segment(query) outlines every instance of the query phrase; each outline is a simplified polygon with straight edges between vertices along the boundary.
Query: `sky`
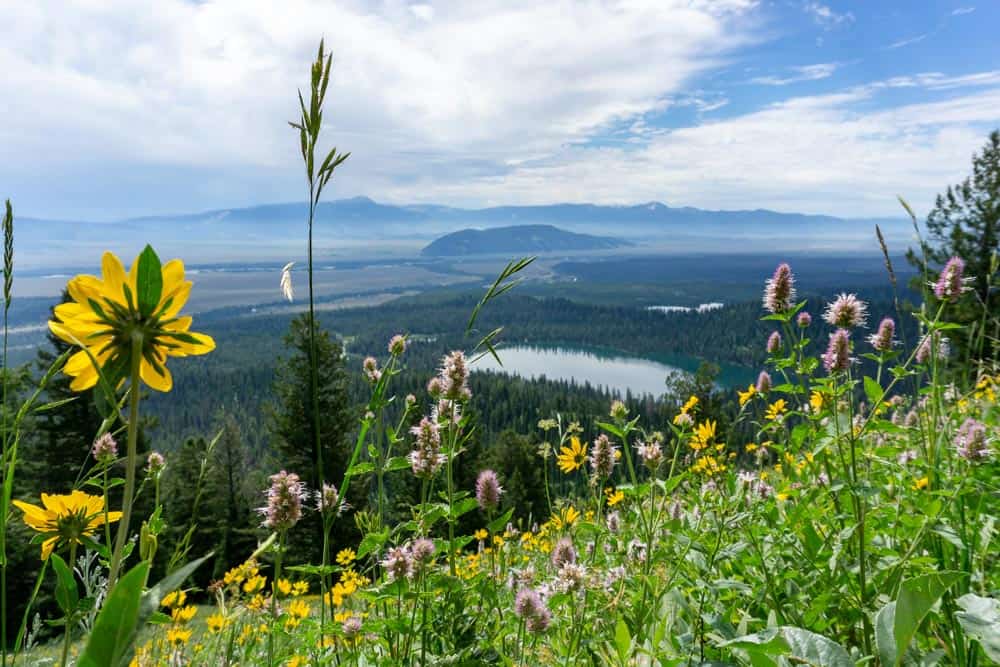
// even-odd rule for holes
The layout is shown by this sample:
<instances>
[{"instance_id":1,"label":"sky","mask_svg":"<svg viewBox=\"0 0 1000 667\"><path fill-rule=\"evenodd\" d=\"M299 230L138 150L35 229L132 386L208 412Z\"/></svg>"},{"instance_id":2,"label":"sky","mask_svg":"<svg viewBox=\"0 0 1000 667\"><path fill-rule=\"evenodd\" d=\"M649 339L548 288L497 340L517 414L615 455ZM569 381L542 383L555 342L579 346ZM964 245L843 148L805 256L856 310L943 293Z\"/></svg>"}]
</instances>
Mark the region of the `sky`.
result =
<instances>
[{"instance_id":1,"label":"sky","mask_svg":"<svg viewBox=\"0 0 1000 667\"><path fill-rule=\"evenodd\" d=\"M0 197L10 197L21 216L98 221L302 200L307 196L296 136L286 123L297 115L296 89L307 85L308 67L321 36L335 57L322 138L352 155L332 179L327 198L365 196L396 204L431 203L473 207L566 202L625 204L653 201L712 209L767 209L855 217L900 216L899 194L923 215L938 192L968 174L972 155L1000 123L1000 0L772 0L456 0L450 1L272 0L48 0L44 3L0 0Z\"/></svg>"}]
</instances>

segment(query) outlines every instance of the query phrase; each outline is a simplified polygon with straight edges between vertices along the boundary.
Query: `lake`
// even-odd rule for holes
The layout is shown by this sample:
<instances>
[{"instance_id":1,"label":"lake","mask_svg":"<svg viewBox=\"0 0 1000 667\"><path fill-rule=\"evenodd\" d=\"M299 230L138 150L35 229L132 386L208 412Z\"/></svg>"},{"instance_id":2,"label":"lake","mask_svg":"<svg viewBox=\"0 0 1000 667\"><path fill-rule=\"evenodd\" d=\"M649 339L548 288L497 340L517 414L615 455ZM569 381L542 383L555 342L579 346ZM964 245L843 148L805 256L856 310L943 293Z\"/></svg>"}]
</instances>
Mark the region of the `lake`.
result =
<instances>
[{"instance_id":1,"label":"lake","mask_svg":"<svg viewBox=\"0 0 1000 667\"><path fill-rule=\"evenodd\" d=\"M491 355L484 357L474 366L475 370L499 372L530 378L544 377L554 380L561 380L601 387L624 395L628 390L634 395L650 394L658 397L665 392L665 378L671 373L679 371L694 371L700 362L694 358L674 358L662 361L631 356L609 350L566 347L514 346L498 350L503 364L502 368ZM737 366L724 366L719 378L720 384L731 385L749 382L753 371Z\"/></svg>"}]
</instances>

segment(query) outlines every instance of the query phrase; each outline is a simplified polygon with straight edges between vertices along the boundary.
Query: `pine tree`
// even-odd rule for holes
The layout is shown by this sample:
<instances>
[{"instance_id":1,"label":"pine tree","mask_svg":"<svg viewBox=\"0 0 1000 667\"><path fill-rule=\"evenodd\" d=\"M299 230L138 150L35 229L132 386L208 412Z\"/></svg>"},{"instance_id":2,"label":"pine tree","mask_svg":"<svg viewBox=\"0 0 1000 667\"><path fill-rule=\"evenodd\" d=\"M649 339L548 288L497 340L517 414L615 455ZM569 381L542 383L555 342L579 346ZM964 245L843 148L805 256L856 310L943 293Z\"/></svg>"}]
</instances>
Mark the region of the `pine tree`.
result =
<instances>
[{"instance_id":1,"label":"pine tree","mask_svg":"<svg viewBox=\"0 0 1000 667\"><path fill-rule=\"evenodd\" d=\"M274 388L276 404L272 417L271 428L279 465L287 471L299 474L302 479L308 480L310 489L318 489L323 482L337 484L343 479L352 450L348 440L355 427L350 404L347 373L344 367L342 347L325 330L317 329L315 342L316 350L319 417L323 467L321 478L317 474L315 463L318 459L312 435L313 414L310 390L310 352L308 314L292 319L289 331L284 339L291 356L279 362ZM300 528L290 533L290 552L303 561L319 562L322 539L321 523L315 512L307 512ZM343 542L353 531L344 519L336 522L333 545Z\"/></svg>"},{"instance_id":2,"label":"pine tree","mask_svg":"<svg viewBox=\"0 0 1000 667\"><path fill-rule=\"evenodd\" d=\"M220 519L217 537L214 578L220 578L225 570L245 560L256 546L256 529L259 522L253 511L247 483L247 473L250 468L250 461L239 423L231 413L224 413L220 416L223 432L213 454L213 462L206 490L214 512L218 513Z\"/></svg>"},{"instance_id":3,"label":"pine tree","mask_svg":"<svg viewBox=\"0 0 1000 667\"><path fill-rule=\"evenodd\" d=\"M996 288L996 276L992 274L992 265L1000 240L1000 131L994 130L980 153L972 157L972 174L959 184L948 187L944 194L938 195L933 209L926 219L928 238L923 241L919 250L910 249L907 254L908 261L923 270L926 257L928 273L942 267L952 255L961 257L966 263L965 275L971 278L972 289L965 299L951 308L947 319L969 325L980 320L984 313L995 315L1000 312L1000 292ZM970 331L954 331L949 333L962 350L976 358L996 357L998 350L994 341L991 352L990 348L971 350ZM921 275L918 281L934 277Z\"/></svg>"}]
</instances>

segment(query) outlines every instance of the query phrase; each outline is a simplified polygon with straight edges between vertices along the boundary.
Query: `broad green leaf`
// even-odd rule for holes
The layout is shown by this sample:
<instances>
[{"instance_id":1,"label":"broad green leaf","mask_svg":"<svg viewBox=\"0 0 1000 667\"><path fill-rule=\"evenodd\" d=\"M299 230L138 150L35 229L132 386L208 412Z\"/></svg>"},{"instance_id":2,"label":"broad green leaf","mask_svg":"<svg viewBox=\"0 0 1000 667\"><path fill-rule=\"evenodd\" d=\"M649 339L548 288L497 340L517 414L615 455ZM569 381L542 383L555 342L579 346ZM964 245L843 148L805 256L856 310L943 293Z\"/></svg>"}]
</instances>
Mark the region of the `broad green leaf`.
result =
<instances>
[{"instance_id":1,"label":"broad green leaf","mask_svg":"<svg viewBox=\"0 0 1000 667\"><path fill-rule=\"evenodd\" d=\"M895 665L899 665L922 620L945 592L965 575L960 572L947 571L922 575L903 581L896 601L893 623L893 631L896 649Z\"/></svg>"},{"instance_id":2,"label":"broad green leaf","mask_svg":"<svg viewBox=\"0 0 1000 667\"><path fill-rule=\"evenodd\" d=\"M622 665L626 665L631 651L631 646L632 642L628 627L623 618L619 617L616 624L615 633L615 645L619 660Z\"/></svg>"},{"instance_id":3,"label":"broad green leaf","mask_svg":"<svg viewBox=\"0 0 1000 667\"><path fill-rule=\"evenodd\" d=\"M359 559L368 554L379 550L388 538L388 529L381 532L370 532L363 538L357 549L357 558Z\"/></svg>"},{"instance_id":4,"label":"broad green leaf","mask_svg":"<svg viewBox=\"0 0 1000 667\"><path fill-rule=\"evenodd\" d=\"M874 379L868 376L864 376L864 387L866 395L872 408L877 405L881 400L884 392L880 384Z\"/></svg>"},{"instance_id":5,"label":"broad green leaf","mask_svg":"<svg viewBox=\"0 0 1000 667\"><path fill-rule=\"evenodd\" d=\"M151 246L147 245L138 258L137 279L137 306L139 311L145 318L154 314L161 298L163 285L162 268L160 260Z\"/></svg>"},{"instance_id":6,"label":"broad green leaf","mask_svg":"<svg viewBox=\"0 0 1000 667\"><path fill-rule=\"evenodd\" d=\"M204 556L188 563L167 575L145 593L143 600L143 616L147 618L155 612L164 596L182 586L185 580L199 567L215 554L211 552Z\"/></svg>"},{"instance_id":7,"label":"broad green leaf","mask_svg":"<svg viewBox=\"0 0 1000 667\"><path fill-rule=\"evenodd\" d=\"M957 599L957 603L964 611L956 612L956 617L968 637L979 642L987 656L995 662L1000 663L1000 603L997 599L977 596L973 594L967 594Z\"/></svg>"},{"instance_id":8,"label":"broad green leaf","mask_svg":"<svg viewBox=\"0 0 1000 667\"><path fill-rule=\"evenodd\" d=\"M487 528L490 533L496 533L505 528L512 516L514 508L510 508L506 512L489 523Z\"/></svg>"},{"instance_id":9,"label":"broad green leaf","mask_svg":"<svg viewBox=\"0 0 1000 667\"><path fill-rule=\"evenodd\" d=\"M410 467L410 462L408 458L403 456L394 456L387 460L385 467L385 472L391 472L401 470Z\"/></svg>"},{"instance_id":10,"label":"broad green leaf","mask_svg":"<svg viewBox=\"0 0 1000 667\"><path fill-rule=\"evenodd\" d=\"M451 515L454 519L460 517L479 506L475 498L466 498L459 501L451 506Z\"/></svg>"},{"instance_id":11,"label":"broad green leaf","mask_svg":"<svg viewBox=\"0 0 1000 667\"><path fill-rule=\"evenodd\" d=\"M876 615L874 628L877 654L882 665L887 667L896 664L897 651L893 628L894 624L896 601L891 601L881 608Z\"/></svg>"},{"instance_id":12,"label":"broad green leaf","mask_svg":"<svg viewBox=\"0 0 1000 667\"><path fill-rule=\"evenodd\" d=\"M354 465L349 469L347 474L352 477L354 476L371 473L375 470L374 464L370 462L362 462Z\"/></svg>"},{"instance_id":13,"label":"broad green leaf","mask_svg":"<svg viewBox=\"0 0 1000 667\"><path fill-rule=\"evenodd\" d=\"M754 660L754 654L770 657L784 656L817 667L853 667L854 663L845 649L839 644L825 637L797 627L783 626L775 628L770 628L757 633L736 638L720 645L724 647L743 649L750 654L752 662L756 665L775 664L773 660Z\"/></svg>"},{"instance_id":14,"label":"broad green leaf","mask_svg":"<svg viewBox=\"0 0 1000 667\"><path fill-rule=\"evenodd\" d=\"M79 600L77 583L71 569L63 559L57 554L53 553L50 557L52 561L53 569L57 577L56 600L61 611L68 617L76 611Z\"/></svg>"},{"instance_id":15,"label":"broad green leaf","mask_svg":"<svg viewBox=\"0 0 1000 667\"><path fill-rule=\"evenodd\" d=\"M78 667L114 667L128 663L131 657L138 624L143 587L149 572L149 563L142 562L120 578L110 593L96 620L86 646L77 663Z\"/></svg>"}]
</instances>

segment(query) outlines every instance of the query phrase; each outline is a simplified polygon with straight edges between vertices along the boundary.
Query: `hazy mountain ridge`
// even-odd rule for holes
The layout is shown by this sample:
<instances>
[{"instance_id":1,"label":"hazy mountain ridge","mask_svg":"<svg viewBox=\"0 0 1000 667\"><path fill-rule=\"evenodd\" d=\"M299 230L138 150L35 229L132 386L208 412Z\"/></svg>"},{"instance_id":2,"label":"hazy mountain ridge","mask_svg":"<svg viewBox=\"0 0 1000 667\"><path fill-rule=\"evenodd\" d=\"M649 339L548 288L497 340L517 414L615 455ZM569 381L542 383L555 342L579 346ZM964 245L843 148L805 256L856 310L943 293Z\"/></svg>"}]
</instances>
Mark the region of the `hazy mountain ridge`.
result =
<instances>
[{"instance_id":1,"label":"hazy mountain ridge","mask_svg":"<svg viewBox=\"0 0 1000 667\"><path fill-rule=\"evenodd\" d=\"M431 257L477 255L500 253L536 253L560 251L605 250L631 245L622 239L570 232L551 225L519 225L487 229L465 229L442 236L428 245L421 251L422 255Z\"/></svg>"},{"instance_id":2,"label":"hazy mountain ridge","mask_svg":"<svg viewBox=\"0 0 1000 667\"><path fill-rule=\"evenodd\" d=\"M317 211L315 233L319 249L343 250L350 243L372 250L378 242L395 244L395 252L415 256L428 241L467 228L487 229L517 225L553 225L570 232L614 236L620 239L666 244L685 239L688 250L692 240L703 240L716 251L743 250L741 239L779 239L784 243L858 245L872 241L875 222L880 224L889 242L908 239L912 229L905 219L844 219L827 216L759 210L712 211L690 207L671 207L656 201L633 205L562 204L466 209L432 204L398 205L380 203L363 196L320 203ZM61 266L69 259L105 246L127 254L137 252L146 242L196 261L213 261L223 257L244 260L298 256L308 210L305 203L276 203L249 207L136 218L104 223L17 217L17 236L28 265Z\"/></svg>"}]
</instances>

